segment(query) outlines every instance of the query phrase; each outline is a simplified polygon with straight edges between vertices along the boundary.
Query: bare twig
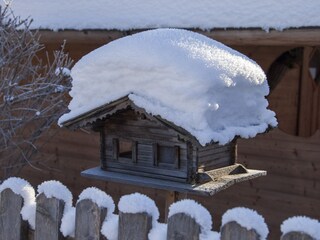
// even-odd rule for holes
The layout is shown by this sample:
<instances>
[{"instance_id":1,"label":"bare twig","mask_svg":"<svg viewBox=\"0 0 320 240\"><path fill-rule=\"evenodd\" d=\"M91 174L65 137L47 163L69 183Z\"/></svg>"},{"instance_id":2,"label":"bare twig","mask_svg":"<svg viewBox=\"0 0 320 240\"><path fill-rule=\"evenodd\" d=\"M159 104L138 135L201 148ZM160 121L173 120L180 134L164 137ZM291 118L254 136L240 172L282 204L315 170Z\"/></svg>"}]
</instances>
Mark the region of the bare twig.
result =
<instances>
[{"instance_id":1,"label":"bare twig","mask_svg":"<svg viewBox=\"0 0 320 240\"><path fill-rule=\"evenodd\" d=\"M29 19L22 20L14 16L8 7L0 8L0 167L2 171L2 177L5 178L14 175L23 166L27 164L37 169L32 162L32 157L38 150L37 143L38 139L49 129L66 110L67 93L70 89L71 80L69 76L65 75L64 69L68 69L72 66L72 61L64 51L65 43L62 44L61 50L54 52L52 61L50 62L49 54L45 63L38 55L45 47L39 43L39 33L30 31L30 25L32 21Z\"/></svg>"}]
</instances>

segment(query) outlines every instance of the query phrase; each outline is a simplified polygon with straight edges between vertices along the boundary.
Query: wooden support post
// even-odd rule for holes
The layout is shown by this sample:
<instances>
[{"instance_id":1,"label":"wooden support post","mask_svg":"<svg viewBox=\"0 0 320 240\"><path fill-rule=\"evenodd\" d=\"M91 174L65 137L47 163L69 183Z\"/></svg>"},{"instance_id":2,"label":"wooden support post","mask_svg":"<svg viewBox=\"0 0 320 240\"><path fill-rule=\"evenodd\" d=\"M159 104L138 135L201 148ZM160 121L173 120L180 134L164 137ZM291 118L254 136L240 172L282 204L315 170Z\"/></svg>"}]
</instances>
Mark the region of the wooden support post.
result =
<instances>
[{"instance_id":1,"label":"wooden support post","mask_svg":"<svg viewBox=\"0 0 320 240\"><path fill-rule=\"evenodd\" d=\"M62 240L63 236L60 231L61 220L63 215L64 207L65 204L63 200L61 200L54 198L47 198L42 192L36 199L37 204L36 211L36 219L35 236L35 240Z\"/></svg>"},{"instance_id":2,"label":"wooden support post","mask_svg":"<svg viewBox=\"0 0 320 240\"><path fill-rule=\"evenodd\" d=\"M107 213L107 208L101 208L95 203L88 199L84 199L77 203L76 207L76 211L75 234L75 240L88 240L86 239L94 240L100 240L105 239L100 232L101 227Z\"/></svg>"},{"instance_id":3,"label":"wooden support post","mask_svg":"<svg viewBox=\"0 0 320 240\"><path fill-rule=\"evenodd\" d=\"M28 233L28 223L22 220L20 212L23 205L23 198L15 193L10 189L6 189L1 192L0 197L0 239L17 240L27 239Z\"/></svg>"},{"instance_id":4,"label":"wooden support post","mask_svg":"<svg viewBox=\"0 0 320 240\"><path fill-rule=\"evenodd\" d=\"M314 240L314 238L313 238L307 234L302 232L291 232L287 233L285 235L281 236L281 240Z\"/></svg>"},{"instance_id":5,"label":"wooden support post","mask_svg":"<svg viewBox=\"0 0 320 240\"><path fill-rule=\"evenodd\" d=\"M168 220L169 209L170 205L174 203L177 199L177 192L175 191L167 191L166 195L165 210L165 222L169 221Z\"/></svg>"},{"instance_id":6,"label":"wooden support post","mask_svg":"<svg viewBox=\"0 0 320 240\"><path fill-rule=\"evenodd\" d=\"M118 240L148 240L148 234L150 230L152 227L152 216L151 216L146 213L138 213L134 214L130 213L125 213L119 212L119 223Z\"/></svg>"},{"instance_id":7,"label":"wooden support post","mask_svg":"<svg viewBox=\"0 0 320 240\"><path fill-rule=\"evenodd\" d=\"M167 240L175 240L179 239L188 240L199 240L200 230L200 226L194 219L187 215L183 213L177 213L170 217L168 220Z\"/></svg>"},{"instance_id":8,"label":"wooden support post","mask_svg":"<svg viewBox=\"0 0 320 240\"><path fill-rule=\"evenodd\" d=\"M301 72L300 81L300 86L299 101L298 112L299 116L298 121L298 135L304 137L308 137L312 135L312 120L315 110L313 106L316 103L313 103L313 95L314 85L313 81L310 76L309 69L309 65L312 48L310 47L305 47L303 51L303 55Z\"/></svg>"},{"instance_id":9,"label":"wooden support post","mask_svg":"<svg viewBox=\"0 0 320 240\"><path fill-rule=\"evenodd\" d=\"M237 223L233 221L225 224L221 229L221 240L244 240L242 239L251 240L260 240L260 235L254 230L248 230Z\"/></svg>"}]
</instances>

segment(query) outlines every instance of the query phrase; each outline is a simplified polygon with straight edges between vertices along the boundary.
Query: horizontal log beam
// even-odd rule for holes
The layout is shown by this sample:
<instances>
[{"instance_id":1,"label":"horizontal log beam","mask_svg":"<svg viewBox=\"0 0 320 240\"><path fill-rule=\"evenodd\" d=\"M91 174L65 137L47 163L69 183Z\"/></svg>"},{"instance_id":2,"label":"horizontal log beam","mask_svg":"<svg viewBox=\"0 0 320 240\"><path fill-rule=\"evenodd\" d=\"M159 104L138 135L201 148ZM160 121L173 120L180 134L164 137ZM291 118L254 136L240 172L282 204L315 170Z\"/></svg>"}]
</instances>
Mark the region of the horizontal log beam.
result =
<instances>
[{"instance_id":1,"label":"horizontal log beam","mask_svg":"<svg viewBox=\"0 0 320 240\"><path fill-rule=\"evenodd\" d=\"M314 46L319 45L320 39L320 28L302 28L300 29L290 29L282 31L272 30L268 32L260 29L245 29L241 30L237 29L229 29L225 30L221 29L206 31L195 29L192 30L229 45L243 45L266 46ZM41 40L44 44L61 43L64 39L71 43L100 44L104 44L121 37L146 30L145 28L141 30L124 31L114 30L68 30L60 31L40 30Z\"/></svg>"}]
</instances>

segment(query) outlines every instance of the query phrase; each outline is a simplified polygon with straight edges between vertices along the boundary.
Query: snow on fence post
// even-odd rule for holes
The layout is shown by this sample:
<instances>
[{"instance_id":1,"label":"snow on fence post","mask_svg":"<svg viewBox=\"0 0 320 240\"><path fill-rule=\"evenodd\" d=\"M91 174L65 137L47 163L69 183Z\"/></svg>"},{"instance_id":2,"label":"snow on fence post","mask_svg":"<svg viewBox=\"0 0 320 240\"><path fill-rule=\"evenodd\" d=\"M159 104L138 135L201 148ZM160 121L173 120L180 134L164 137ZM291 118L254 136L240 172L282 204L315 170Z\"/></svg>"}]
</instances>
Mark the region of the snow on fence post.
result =
<instances>
[{"instance_id":1,"label":"snow on fence post","mask_svg":"<svg viewBox=\"0 0 320 240\"><path fill-rule=\"evenodd\" d=\"M222 220L222 224L220 233L221 235L221 240L244 240L242 239L251 240L265 240L268 234L268 228L265 222L263 217L253 210L242 207L238 207L229 210L223 215Z\"/></svg>"},{"instance_id":2,"label":"snow on fence post","mask_svg":"<svg viewBox=\"0 0 320 240\"><path fill-rule=\"evenodd\" d=\"M75 239L80 240L88 240L86 239L95 240L101 240L106 238L100 232L102 224L108 213L108 215L114 211L114 204L112 198L108 195L102 191L96 188L92 187L84 190L82 192L79 196L76 206L75 234Z\"/></svg>"},{"instance_id":3,"label":"snow on fence post","mask_svg":"<svg viewBox=\"0 0 320 240\"><path fill-rule=\"evenodd\" d=\"M36 214L36 221L35 236L35 240L44 240L42 239L51 240L62 240L63 237L59 230L64 209L65 204L64 201L53 197L51 198L46 197L44 193L37 196L36 203L37 201Z\"/></svg>"},{"instance_id":4,"label":"snow on fence post","mask_svg":"<svg viewBox=\"0 0 320 240\"><path fill-rule=\"evenodd\" d=\"M168 219L167 240L183 239L188 240L197 240L201 238L206 237L210 232L212 225L212 221L210 213L204 207L193 200L187 199L186 200L182 200L172 204L169 209Z\"/></svg>"},{"instance_id":5,"label":"snow on fence post","mask_svg":"<svg viewBox=\"0 0 320 240\"><path fill-rule=\"evenodd\" d=\"M318 220L303 216L298 216L290 218L289 218L282 223L281 227L282 237L281 235L281 240L316 240L320 239L320 223Z\"/></svg>"},{"instance_id":6,"label":"snow on fence post","mask_svg":"<svg viewBox=\"0 0 320 240\"><path fill-rule=\"evenodd\" d=\"M64 185L57 181L48 181L43 183L38 186L38 195L36 199L37 204L36 209L36 215L35 240L60 240L64 239L62 234L60 231L61 220L63 216L64 212L67 208L71 207L72 203L72 194Z\"/></svg>"},{"instance_id":7,"label":"snow on fence post","mask_svg":"<svg viewBox=\"0 0 320 240\"><path fill-rule=\"evenodd\" d=\"M27 222L23 221L20 213L23 203L23 198L19 195L15 194L12 190L7 188L1 192L0 197L0 239L9 239L14 240L27 239L26 237L28 234L28 227Z\"/></svg>"},{"instance_id":8,"label":"snow on fence post","mask_svg":"<svg viewBox=\"0 0 320 240\"><path fill-rule=\"evenodd\" d=\"M309 235L305 233L301 232L290 232L288 233L284 234L286 235L281 236L281 240L317 240L313 238Z\"/></svg>"},{"instance_id":9,"label":"snow on fence post","mask_svg":"<svg viewBox=\"0 0 320 240\"><path fill-rule=\"evenodd\" d=\"M35 192L33 188L26 180L20 178L12 177L3 182L0 186L0 239L20 239L32 239L32 230L28 231L30 224L30 228L34 229L35 205Z\"/></svg>"},{"instance_id":10,"label":"snow on fence post","mask_svg":"<svg viewBox=\"0 0 320 240\"><path fill-rule=\"evenodd\" d=\"M102 237L100 233L101 226L103 221L104 220L107 213L107 209L105 208L101 208L95 203L88 199L84 199L77 203L76 207L75 238L78 240L86 240L84 239L98 240L102 239Z\"/></svg>"},{"instance_id":11,"label":"snow on fence post","mask_svg":"<svg viewBox=\"0 0 320 240\"><path fill-rule=\"evenodd\" d=\"M259 240L261 239L258 233L253 229L249 230L246 228L241 226L241 225L234 221L230 222L229 222L224 225L223 226L221 230L221 240L244 240L242 239L251 240Z\"/></svg>"},{"instance_id":12,"label":"snow on fence post","mask_svg":"<svg viewBox=\"0 0 320 240\"><path fill-rule=\"evenodd\" d=\"M186 214L182 213L177 213L170 217L168 220L167 240L183 239L188 240L199 240L200 230L200 226L193 218Z\"/></svg>"},{"instance_id":13,"label":"snow on fence post","mask_svg":"<svg viewBox=\"0 0 320 240\"><path fill-rule=\"evenodd\" d=\"M158 208L156 206L154 201L148 197L142 194L138 193L122 196L120 200L118 205L119 211L119 219L118 240L148 240L148 234L152 227L152 226L156 225L159 214Z\"/></svg>"}]
</instances>

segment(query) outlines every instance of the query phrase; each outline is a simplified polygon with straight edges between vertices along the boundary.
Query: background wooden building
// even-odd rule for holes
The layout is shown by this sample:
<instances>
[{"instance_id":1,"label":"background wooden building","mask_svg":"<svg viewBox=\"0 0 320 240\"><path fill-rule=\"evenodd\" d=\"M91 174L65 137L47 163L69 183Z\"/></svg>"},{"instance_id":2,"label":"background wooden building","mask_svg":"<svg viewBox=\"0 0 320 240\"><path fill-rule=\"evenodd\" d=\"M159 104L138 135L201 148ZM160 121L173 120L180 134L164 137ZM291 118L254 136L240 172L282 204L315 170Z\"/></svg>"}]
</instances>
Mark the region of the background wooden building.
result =
<instances>
[{"instance_id":1,"label":"background wooden building","mask_svg":"<svg viewBox=\"0 0 320 240\"><path fill-rule=\"evenodd\" d=\"M279 128L250 140L238 140L238 161L249 168L267 170L268 176L239 184L217 194L212 198L181 194L171 197L177 199L189 197L197 200L210 210L214 218L214 228L218 229L221 224L217 221L227 209L237 206L243 206L255 209L264 216L271 231L270 239L275 239L280 233L279 225L285 219L294 215L305 215L319 219L320 193L320 85L319 77L320 22L318 26L304 27L280 31L274 30L266 31L254 28L242 29L213 29L209 31L204 31L197 29L191 29L223 43L237 50L255 60L267 74L272 91L268 97L271 109L276 112L279 123ZM84 187L93 185L102 188L116 199L125 194L137 191L144 193L156 200L159 207L164 209L166 193L165 191L115 183L90 180L80 176L80 172L96 165L99 154L99 135L80 131L73 132L63 129L59 129L55 136L44 147L38 158L42 160L35 165L42 171L26 166L20 175L35 185L40 183L44 180L55 179L61 181L74 191L75 197ZM49 52L57 49L63 40L67 40L67 50L71 56L76 61L89 52L106 43L141 30L122 31L118 30L73 30L57 31L41 30L42 40Z\"/></svg>"}]
</instances>

